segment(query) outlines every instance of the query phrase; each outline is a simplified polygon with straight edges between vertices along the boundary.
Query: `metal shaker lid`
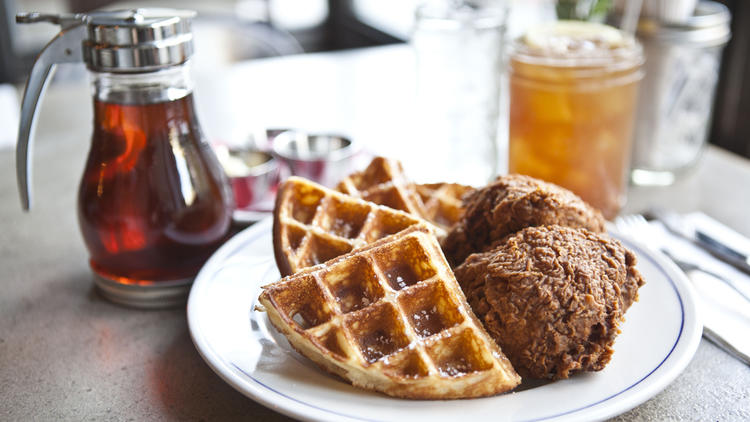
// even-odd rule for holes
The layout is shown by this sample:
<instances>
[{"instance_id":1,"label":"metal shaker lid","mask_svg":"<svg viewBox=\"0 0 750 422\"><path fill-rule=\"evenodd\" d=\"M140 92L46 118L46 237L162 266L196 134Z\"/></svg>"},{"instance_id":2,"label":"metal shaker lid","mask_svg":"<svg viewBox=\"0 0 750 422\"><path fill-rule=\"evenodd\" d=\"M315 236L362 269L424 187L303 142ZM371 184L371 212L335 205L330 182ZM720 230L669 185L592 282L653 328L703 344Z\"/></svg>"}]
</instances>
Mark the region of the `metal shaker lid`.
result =
<instances>
[{"instance_id":1,"label":"metal shaker lid","mask_svg":"<svg viewBox=\"0 0 750 422\"><path fill-rule=\"evenodd\" d=\"M83 43L83 57L89 69L102 72L146 72L181 64L188 60L193 55L193 36L191 30L191 21L197 14L193 11L158 8L141 8L137 9L87 13L86 22L88 37Z\"/></svg>"},{"instance_id":2,"label":"metal shaker lid","mask_svg":"<svg viewBox=\"0 0 750 422\"><path fill-rule=\"evenodd\" d=\"M699 1L692 16L681 22L662 22L653 18L640 18L637 33L639 38L647 41L651 40L672 43L683 43L698 46L707 46L721 45L727 42L731 35L730 25L731 15L727 7L717 2L711 1Z\"/></svg>"}]
</instances>

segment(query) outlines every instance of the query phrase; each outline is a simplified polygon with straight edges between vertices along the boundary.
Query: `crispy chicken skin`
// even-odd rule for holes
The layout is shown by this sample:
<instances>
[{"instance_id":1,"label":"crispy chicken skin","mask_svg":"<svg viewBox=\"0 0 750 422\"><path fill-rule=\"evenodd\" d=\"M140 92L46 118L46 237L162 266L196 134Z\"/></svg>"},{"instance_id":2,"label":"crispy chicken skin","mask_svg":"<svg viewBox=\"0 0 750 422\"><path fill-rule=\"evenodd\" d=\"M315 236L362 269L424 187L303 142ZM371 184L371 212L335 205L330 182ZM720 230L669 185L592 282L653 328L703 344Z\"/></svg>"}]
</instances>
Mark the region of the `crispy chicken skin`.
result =
<instances>
[{"instance_id":1,"label":"crispy chicken skin","mask_svg":"<svg viewBox=\"0 0 750 422\"><path fill-rule=\"evenodd\" d=\"M566 378L574 371L600 371L611 360L613 344L626 310L638 297L638 288L645 283L636 266L636 257L618 241L605 234L559 226L527 227L509 237L501 244L488 252L473 254L455 269L456 276L474 311L518 371L524 377L557 379Z\"/></svg>"},{"instance_id":2,"label":"crispy chicken skin","mask_svg":"<svg viewBox=\"0 0 750 422\"><path fill-rule=\"evenodd\" d=\"M590 206L570 191L553 184L522 175L508 175L498 177L493 183L464 197L464 216L451 229L441 245L448 261L454 267L460 264L471 253L486 251L508 235L529 226L558 225L573 227L583 227L595 232L605 232L605 221L600 212Z\"/></svg>"}]
</instances>

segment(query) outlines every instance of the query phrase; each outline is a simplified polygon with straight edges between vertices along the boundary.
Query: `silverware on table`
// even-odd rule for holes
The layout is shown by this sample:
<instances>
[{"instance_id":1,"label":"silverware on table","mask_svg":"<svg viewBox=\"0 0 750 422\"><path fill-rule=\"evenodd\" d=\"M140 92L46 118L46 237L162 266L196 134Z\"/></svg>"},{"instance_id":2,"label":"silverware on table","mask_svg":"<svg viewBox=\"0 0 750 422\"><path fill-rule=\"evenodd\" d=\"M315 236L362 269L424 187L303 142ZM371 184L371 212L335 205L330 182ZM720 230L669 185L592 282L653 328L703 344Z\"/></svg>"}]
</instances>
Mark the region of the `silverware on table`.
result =
<instances>
[{"instance_id":1,"label":"silverware on table","mask_svg":"<svg viewBox=\"0 0 750 422\"><path fill-rule=\"evenodd\" d=\"M661 209L654 209L649 211L650 215L662 222L669 231L690 241L710 253L717 258L750 275L750 253L743 251L731 244L729 240L722 238L720 233L711 232L709 229L693 224L685 219L682 215Z\"/></svg>"},{"instance_id":2,"label":"silverware on table","mask_svg":"<svg viewBox=\"0 0 750 422\"><path fill-rule=\"evenodd\" d=\"M746 295L736 284L733 280L707 268L704 266L697 263L679 259L667 249L663 249L662 252L669 258L685 273L692 271L700 271L717 279L724 283L733 289L733 290L750 303L750 296Z\"/></svg>"},{"instance_id":3,"label":"silverware on table","mask_svg":"<svg viewBox=\"0 0 750 422\"><path fill-rule=\"evenodd\" d=\"M750 356L742 352L736 348L730 343L710 329L704 326L703 331L703 336L710 341L716 345L721 349L725 351L737 359L743 362L748 365L750 365Z\"/></svg>"},{"instance_id":4,"label":"silverware on table","mask_svg":"<svg viewBox=\"0 0 750 422\"><path fill-rule=\"evenodd\" d=\"M668 248L662 234L656 231L645 218L645 217L639 214L632 214L618 217L615 221L615 226L619 232L641 240L657 248L676 264L683 272L700 271L717 279L729 286L742 297L750 303L750 297L738 287L732 279L721 274L707 267L699 262L690 261L680 258Z\"/></svg>"},{"instance_id":5,"label":"silverware on table","mask_svg":"<svg viewBox=\"0 0 750 422\"><path fill-rule=\"evenodd\" d=\"M722 275L706 267L700 263L680 259L672 253L667 245L669 239L665 239L666 234L656 229L641 215L623 215L615 219L614 224L618 232L629 237L637 239L651 247L659 250L669 258L684 272L699 271L709 275L729 286L743 298L750 303L750 297L737 287L736 283L730 278ZM750 356L737 349L728 341L709 328L704 325L703 336L729 354L750 366Z\"/></svg>"}]
</instances>

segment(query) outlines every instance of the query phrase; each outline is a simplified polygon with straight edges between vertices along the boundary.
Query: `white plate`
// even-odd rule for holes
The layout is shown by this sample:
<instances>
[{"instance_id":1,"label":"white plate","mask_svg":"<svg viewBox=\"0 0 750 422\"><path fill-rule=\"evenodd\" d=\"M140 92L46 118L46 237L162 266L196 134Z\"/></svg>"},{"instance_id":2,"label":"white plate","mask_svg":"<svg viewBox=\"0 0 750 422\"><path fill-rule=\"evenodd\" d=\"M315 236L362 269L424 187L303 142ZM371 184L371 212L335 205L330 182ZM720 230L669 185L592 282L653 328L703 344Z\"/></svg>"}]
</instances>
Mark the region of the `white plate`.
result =
<instances>
[{"instance_id":1,"label":"white plate","mask_svg":"<svg viewBox=\"0 0 750 422\"><path fill-rule=\"evenodd\" d=\"M232 217L233 223L246 225L258 222L259 221L272 215L272 211L254 210L234 210Z\"/></svg>"},{"instance_id":2,"label":"white plate","mask_svg":"<svg viewBox=\"0 0 750 422\"><path fill-rule=\"evenodd\" d=\"M602 419L619 414L645 401L656 394L677 377L694 355L701 337L701 327L691 286L683 273L663 257L628 241L624 241L638 256L640 269L646 280L646 285L640 289L640 298L627 313L627 320L616 342L613 359L605 369L596 373L581 374L566 380L548 383L527 381L516 392L483 399L444 401L416 401L390 398L384 395L357 389L334 377L328 375L292 350L284 338L278 335L263 312L253 310L262 285L277 280L278 274L272 254L271 219L266 219L238 234L217 251L197 276L188 301L188 321L193 340L199 352L214 371L235 389L263 405L293 417L306 420L406 420L413 421L548 420L585 420Z\"/></svg>"}]
</instances>

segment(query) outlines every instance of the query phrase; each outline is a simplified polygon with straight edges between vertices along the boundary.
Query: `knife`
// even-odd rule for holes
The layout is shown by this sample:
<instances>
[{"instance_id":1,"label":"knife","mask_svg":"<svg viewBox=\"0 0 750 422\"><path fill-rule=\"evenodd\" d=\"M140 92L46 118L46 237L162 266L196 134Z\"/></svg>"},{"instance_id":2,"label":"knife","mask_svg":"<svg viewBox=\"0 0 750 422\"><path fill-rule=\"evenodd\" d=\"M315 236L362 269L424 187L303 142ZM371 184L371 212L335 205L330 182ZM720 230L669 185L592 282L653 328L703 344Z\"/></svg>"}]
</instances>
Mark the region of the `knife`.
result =
<instances>
[{"instance_id":1,"label":"knife","mask_svg":"<svg viewBox=\"0 0 750 422\"><path fill-rule=\"evenodd\" d=\"M704 326L703 331L703 336L723 350L748 365L750 365L750 356L749 356L738 349L724 338L717 334L712 330Z\"/></svg>"},{"instance_id":2,"label":"knife","mask_svg":"<svg viewBox=\"0 0 750 422\"><path fill-rule=\"evenodd\" d=\"M662 222L669 231L690 241L710 253L717 258L750 275L750 247L743 248L741 244L750 245L750 241L734 231L706 215L701 213L695 213L685 216L661 209L655 209L650 211L648 215Z\"/></svg>"}]
</instances>

